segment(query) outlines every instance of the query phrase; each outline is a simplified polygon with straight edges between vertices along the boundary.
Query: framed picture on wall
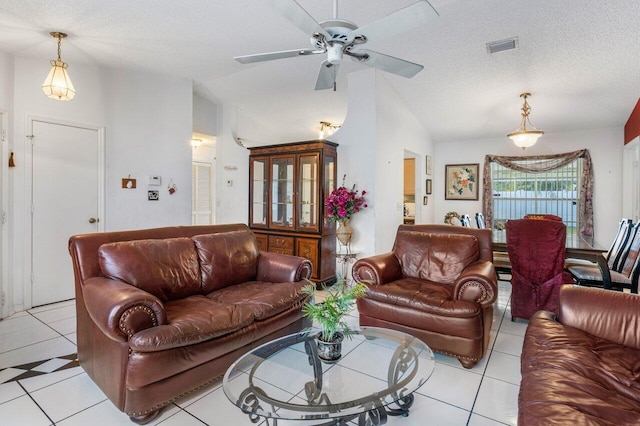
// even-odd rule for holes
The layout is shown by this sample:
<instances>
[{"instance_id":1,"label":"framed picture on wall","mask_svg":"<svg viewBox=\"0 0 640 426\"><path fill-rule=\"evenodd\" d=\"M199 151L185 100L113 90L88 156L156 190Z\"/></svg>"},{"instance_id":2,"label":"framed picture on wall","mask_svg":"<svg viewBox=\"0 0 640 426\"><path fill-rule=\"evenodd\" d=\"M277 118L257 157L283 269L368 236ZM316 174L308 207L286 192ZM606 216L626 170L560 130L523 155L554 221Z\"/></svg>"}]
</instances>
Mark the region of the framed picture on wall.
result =
<instances>
[{"instance_id":1,"label":"framed picture on wall","mask_svg":"<svg viewBox=\"0 0 640 426\"><path fill-rule=\"evenodd\" d=\"M445 166L445 200L479 200L479 178L478 174L479 168L479 163L474 164L454 164Z\"/></svg>"},{"instance_id":2,"label":"framed picture on wall","mask_svg":"<svg viewBox=\"0 0 640 426\"><path fill-rule=\"evenodd\" d=\"M426 170L426 175L432 175L432 160L431 156L427 155L426 158L426 165L425 172Z\"/></svg>"},{"instance_id":3,"label":"framed picture on wall","mask_svg":"<svg viewBox=\"0 0 640 426\"><path fill-rule=\"evenodd\" d=\"M426 194L428 195L432 194L432 180L430 179L426 179L426 187L425 185L426 190Z\"/></svg>"}]
</instances>

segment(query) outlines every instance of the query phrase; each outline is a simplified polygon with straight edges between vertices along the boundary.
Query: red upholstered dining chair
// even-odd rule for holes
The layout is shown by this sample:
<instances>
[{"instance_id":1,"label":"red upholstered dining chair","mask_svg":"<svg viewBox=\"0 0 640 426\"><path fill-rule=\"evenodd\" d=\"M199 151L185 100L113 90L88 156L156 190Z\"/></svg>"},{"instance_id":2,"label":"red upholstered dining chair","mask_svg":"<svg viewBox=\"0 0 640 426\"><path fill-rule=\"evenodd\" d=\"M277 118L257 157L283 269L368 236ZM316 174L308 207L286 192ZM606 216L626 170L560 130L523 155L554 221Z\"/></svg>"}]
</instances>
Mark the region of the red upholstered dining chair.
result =
<instances>
[{"instance_id":1,"label":"red upholstered dining chair","mask_svg":"<svg viewBox=\"0 0 640 426\"><path fill-rule=\"evenodd\" d=\"M566 237L566 226L561 222L553 220L520 219L506 221L507 248L511 264L512 284L511 309L512 321L516 318L528 319L534 313L539 310L546 310L558 314L558 298L559 288L567 282L563 272L564 268Z\"/></svg>"}]
</instances>

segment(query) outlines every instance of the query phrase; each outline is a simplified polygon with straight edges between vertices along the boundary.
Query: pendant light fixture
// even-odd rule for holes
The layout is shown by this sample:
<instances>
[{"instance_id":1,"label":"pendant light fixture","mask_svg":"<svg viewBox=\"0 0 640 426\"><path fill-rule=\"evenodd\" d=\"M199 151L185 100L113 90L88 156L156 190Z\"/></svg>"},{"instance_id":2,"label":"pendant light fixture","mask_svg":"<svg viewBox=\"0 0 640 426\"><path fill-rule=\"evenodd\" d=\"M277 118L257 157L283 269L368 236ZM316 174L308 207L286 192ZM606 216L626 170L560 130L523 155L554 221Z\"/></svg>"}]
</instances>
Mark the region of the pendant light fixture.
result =
<instances>
[{"instance_id":1,"label":"pendant light fixture","mask_svg":"<svg viewBox=\"0 0 640 426\"><path fill-rule=\"evenodd\" d=\"M522 120L520 129L507 135L512 140L516 146L521 147L523 150L527 147L533 146L544 133L543 131L534 127L529 120L529 116L531 109L526 99L532 95L529 93L523 93L519 96L524 99L522 109ZM527 122L530 128L527 130Z\"/></svg>"},{"instance_id":2,"label":"pendant light fixture","mask_svg":"<svg viewBox=\"0 0 640 426\"><path fill-rule=\"evenodd\" d=\"M67 72L68 64L61 60L61 39L67 37L67 34L59 32L50 32L51 36L58 39L58 55L57 60L50 60L52 67L42 86L43 91L45 95L53 99L66 101L74 98L75 94L75 90Z\"/></svg>"}]
</instances>

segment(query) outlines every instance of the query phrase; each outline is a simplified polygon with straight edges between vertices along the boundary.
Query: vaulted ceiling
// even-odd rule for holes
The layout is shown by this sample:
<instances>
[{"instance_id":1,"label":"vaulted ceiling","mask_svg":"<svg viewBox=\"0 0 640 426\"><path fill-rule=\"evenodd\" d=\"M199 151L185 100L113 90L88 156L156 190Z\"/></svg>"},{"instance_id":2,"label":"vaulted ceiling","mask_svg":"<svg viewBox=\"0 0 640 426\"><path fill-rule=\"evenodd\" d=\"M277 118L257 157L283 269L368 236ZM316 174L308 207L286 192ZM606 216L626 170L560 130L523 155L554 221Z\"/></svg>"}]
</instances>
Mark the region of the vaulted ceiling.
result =
<instances>
[{"instance_id":1,"label":"vaulted ceiling","mask_svg":"<svg viewBox=\"0 0 640 426\"><path fill-rule=\"evenodd\" d=\"M412 79L382 73L437 142L503 136L519 127L520 92L531 91L531 122L548 133L624 125L640 94L640 0L430 0L440 17L428 24L379 42L368 43L367 48L421 64L426 68ZM66 31L70 37L63 42L62 58L69 63L71 77L75 64L88 64L162 73L194 79L196 90L217 101L236 105L246 114L281 135L284 141L314 138L321 121L342 122L347 110L347 75L365 67L349 60L342 63L337 80L337 91L313 91L322 54L246 65L235 62L233 56L310 47L308 36L261 0L58 0L3 0L0 4L0 50L16 55L42 59L43 79L50 59L55 58L55 41L47 34L51 31ZM339 17L363 26L415 2L411 0L339 0ZM333 0L297 0L318 22L333 17ZM519 48L489 55L485 43L518 36Z\"/></svg>"}]
</instances>

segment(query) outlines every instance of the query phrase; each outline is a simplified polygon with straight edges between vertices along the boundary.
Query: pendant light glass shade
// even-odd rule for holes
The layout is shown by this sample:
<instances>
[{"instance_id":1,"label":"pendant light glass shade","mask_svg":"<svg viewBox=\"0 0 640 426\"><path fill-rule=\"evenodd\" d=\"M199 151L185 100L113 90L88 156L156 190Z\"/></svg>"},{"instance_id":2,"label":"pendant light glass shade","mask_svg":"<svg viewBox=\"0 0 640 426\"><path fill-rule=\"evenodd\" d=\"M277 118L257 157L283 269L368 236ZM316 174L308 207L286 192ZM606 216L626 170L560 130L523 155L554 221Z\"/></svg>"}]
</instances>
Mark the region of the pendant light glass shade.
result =
<instances>
[{"instance_id":1,"label":"pendant light glass shade","mask_svg":"<svg viewBox=\"0 0 640 426\"><path fill-rule=\"evenodd\" d=\"M53 99L66 101L74 99L75 94L75 90L67 71L68 64L61 60L61 39L67 36L65 33L53 32L49 34L58 39L58 56L57 60L51 60L52 67L47 76L42 86L43 91L46 96Z\"/></svg>"},{"instance_id":2,"label":"pendant light glass shade","mask_svg":"<svg viewBox=\"0 0 640 426\"><path fill-rule=\"evenodd\" d=\"M522 119L520 128L518 130L507 135L514 143L517 146L522 148L523 150L528 147L533 146L544 133L543 131L536 128L529 122L529 116L531 109L526 98L532 95L529 93L523 93L520 95L524 100L522 108ZM531 128L527 130L527 122Z\"/></svg>"}]
</instances>

